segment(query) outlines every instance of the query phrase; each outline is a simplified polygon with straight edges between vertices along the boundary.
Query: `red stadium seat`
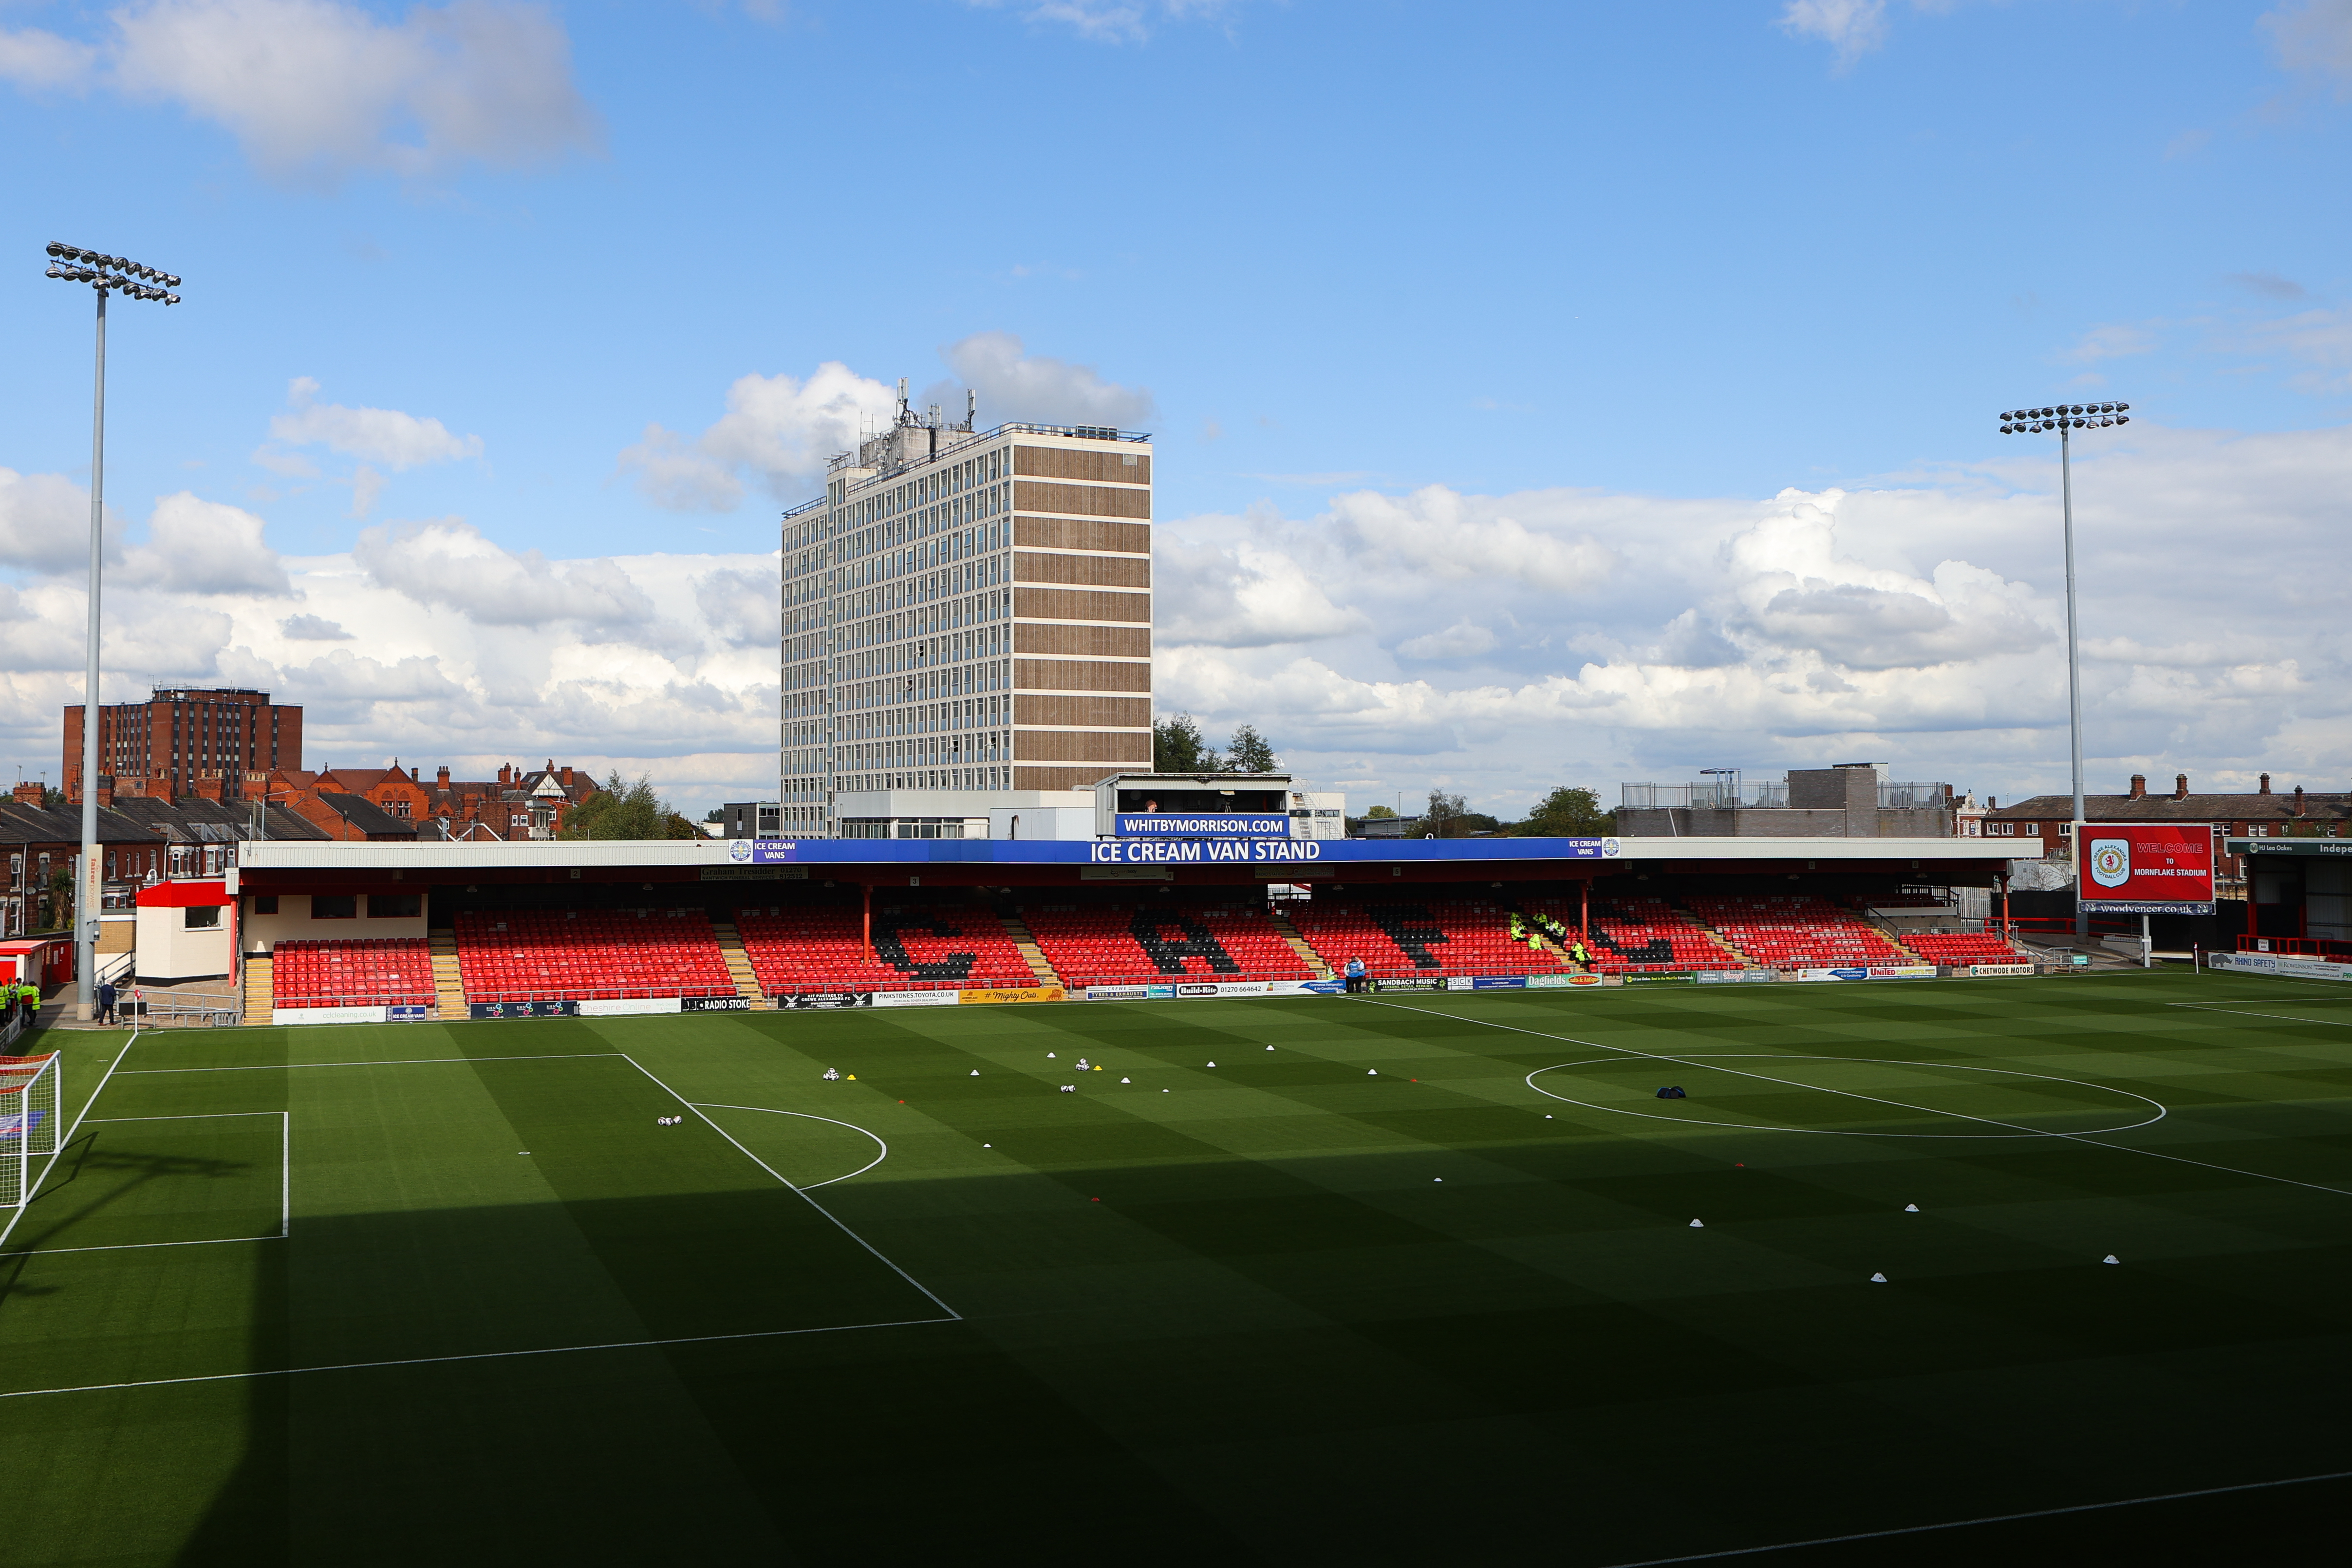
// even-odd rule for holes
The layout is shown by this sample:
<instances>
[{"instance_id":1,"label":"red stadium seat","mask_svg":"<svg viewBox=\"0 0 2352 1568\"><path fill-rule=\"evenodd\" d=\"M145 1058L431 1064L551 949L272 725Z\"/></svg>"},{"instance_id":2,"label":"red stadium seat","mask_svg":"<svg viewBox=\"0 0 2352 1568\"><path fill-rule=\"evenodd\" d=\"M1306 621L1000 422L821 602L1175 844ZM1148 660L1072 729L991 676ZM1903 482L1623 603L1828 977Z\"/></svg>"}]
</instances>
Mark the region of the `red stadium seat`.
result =
<instances>
[{"instance_id":1,"label":"red stadium seat","mask_svg":"<svg viewBox=\"0 0 2352 1568\"><path fill-rule=\"evenodd\" d=\"M1068 986L1161 983L1181 979L1236 981L1308 980L1314 973L1276 931L1262 902L1254 897L1212 896L1206 899L1160 897L1143 902L1030 905L1021 909L1022 919L1050 964Z\"/></svg>"},{"instance_id":2,"label":"red stadium seat","mask_svg":"<svg viewBox=\"0 0 2352 1568\"><path fill-rule=\"evenodd\" d=\"M412 938L341 941L279 941L272 950L272 1006L279 1008L430 1005L436 999L427 942Z\"/></svg>"},{"instance_id":3,"label":"red stadium seat","mask_svg":"<svg viewBox=\"0 0 2352 1568\"><path fill-rule=\"evenodd\" d=\"M467 998L474 1002L731 996L737 994L707 916L701 910L461 912L454 925L461 980Z\"/></svg>"},{"instance_id":4,"label":"red stadium seat","mask_svg":"<svg viewBox=\"0 0 2352 1568\"><path fill-rule=\"evenodd\" d=\"M830 904L738 910L736 921L748 958L764 994L1034 986L1040 983L995 913L965 906L877 905L873 913L874 957L866 956L864 914L856 905Z\"/></svg>"}]
</instances>

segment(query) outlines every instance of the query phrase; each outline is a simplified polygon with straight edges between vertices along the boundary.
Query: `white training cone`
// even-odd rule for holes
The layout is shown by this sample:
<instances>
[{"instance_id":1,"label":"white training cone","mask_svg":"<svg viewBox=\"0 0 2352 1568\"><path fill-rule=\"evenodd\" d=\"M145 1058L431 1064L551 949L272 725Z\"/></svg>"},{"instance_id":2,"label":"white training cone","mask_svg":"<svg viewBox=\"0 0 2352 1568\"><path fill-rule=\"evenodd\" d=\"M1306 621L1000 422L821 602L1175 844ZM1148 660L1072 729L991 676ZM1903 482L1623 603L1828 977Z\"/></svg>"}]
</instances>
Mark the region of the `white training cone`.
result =
<instances>
[{"instance_id":1,"label":"white training cone","mask_svg":"<svg viewBox=\"0 0 2352 1568\"><path fill-rule=\"evenodd\" d=\"M2105 1257L2103 1261L2107 1264L2119 1264L2119 1258L2115 1255L2110 1254Z\"/></svg>"},{"instance_id":2,"label":"white training cone","mask_svg":"<svg viewBox=\"0 0 2352 1568\"><path fill-rule=\"evenodd\" d=\"M1443 1183L1443 1177L1437 1177L1433 1180L1438 1183Z\"/></svg>"},{"instance_id":3,"label":"white training cone","mask_svg":"<svg viewBox=\"0 0 2352 1568\"><path fill-rule=\"evenodd\" d=\"M1554 1119L1552 1115L1547 1112L1544 1119L1549 1120Z\"/></svg>"},{"instance_id":4,"label":"white training cone","mask_svg":"<svg viewBox=\"0 0 2352 1568\"><path fill-rule=\"evenodd\" d=\"M1206 1064L1208 1068L1213 1068L1217 1065L1213 1061L1211 1061Z\"/></svg>"},{"instance_id":5,"label":"white training cone","mask_svg":"<svg viewBox=\"0 0 2352 1568\"><path fill-rule=\"evenodd\" d=\"M1906 1204L1904 1212L1910 1213L1916 1213L1920 1212L1916 1204Z\"/></svg>"},{"instance_id":6,"label":"white training cone","mask_svg":"<svg viewBox=\"0 0 2352 1568\"><path fill-rule=\"evenodd\" d=\"M1697 1218L1694 1218L1690 1223L1689 1228L1704 1228L1703 1221Z\"/></svg>"},{"instance_id":7,"label":"white training cone","mask_svg":"<svg viewBox=\"0 0 2352 1568\"><path fill-rule=\"evenodd\" d=\"M1048 1051L1048 1059L1055 1059L1055 1053Z\"/></svg>"},{"instance_id":8,"label":"white training cone","mask_svg":"<svg viewBox=\"0 0 2352 1568\"><path fill-rule=\"evenodd\" d=\"M1123 1085L1131 1083L1131 1079L1128 1078L1123 1077L1120 1081Z\"/></svg>"},{"instance_id":9,"label":"white training cone","mask_svg":"<svg viewBox=\"0 0 2352 1568\"><path fill-rule=\"evenodd\" d=\"M1888 1282L1884 1273L1874 1272L1871 1277L1871 1282L1884 1283Z\"/></svg>"},{"instance_id":10,"label":"white training cone","mask_svg":"<svg viewBox=\"0 0 2352 1568\"><path fill-rule=\"evenodd\" d=\"M972 1069L970 1076L980 1076L978 1069Z\"/></svg>"},{"instance_id":11,"label":"white training cone","mask_svg":"<svg viewBox=\"0 0 2352 1568\"><path fill-rule=\"evenodd\" d=\"M983 1143L983 1148L992 1148L992 1144L987 1143Z\"/></svg>"},{"instance_id":12,"label":"white training cone","mask_svg":"<svg viewBox=\"0 0 2352 1568\"><path fill-rule=\"evenodd\" d=\"M1377 1069L1368 1069L1368 1076L1377 1076Z\"/></svg>"},{"instance_id":13,"label":"white training cone","mask_svg":"<svg viewBox=\"0 0 2352 1568\"><path fill-rule=\"evenodd\" d=\"M1265 1049L1270 1052L1276 1048L1270 1045L1265 1047Z\"/></svg>"}]
</instances>

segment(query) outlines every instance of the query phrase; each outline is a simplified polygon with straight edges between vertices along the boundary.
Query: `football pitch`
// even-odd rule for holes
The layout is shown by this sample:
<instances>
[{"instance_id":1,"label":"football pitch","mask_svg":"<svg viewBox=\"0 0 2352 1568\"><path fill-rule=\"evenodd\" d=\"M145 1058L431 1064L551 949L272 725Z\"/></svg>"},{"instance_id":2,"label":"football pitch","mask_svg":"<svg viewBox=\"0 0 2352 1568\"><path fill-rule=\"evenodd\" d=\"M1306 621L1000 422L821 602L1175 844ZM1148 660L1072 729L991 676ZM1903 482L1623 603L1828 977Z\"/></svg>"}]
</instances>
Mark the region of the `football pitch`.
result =
<instances>
[{"instance_id":1,"label":"football pitch","mask_svg":"<svg viewBox=\"0 0 2352 1568\"><path fill-rule=\"evenodd\" d=\"M2004 1551L2248 1562L2336 1549L2352 1486L2352 987L2163 973L2043 979L751 1014L44 1037L66 1055L70 1142L0 1252L0 1455L19 1498L0 1548L9 1563L1475 1561L1515 1551L1594 1566L1754 1553L1758 1561L1962 1563Z\"/></svg>"}]
</instances>

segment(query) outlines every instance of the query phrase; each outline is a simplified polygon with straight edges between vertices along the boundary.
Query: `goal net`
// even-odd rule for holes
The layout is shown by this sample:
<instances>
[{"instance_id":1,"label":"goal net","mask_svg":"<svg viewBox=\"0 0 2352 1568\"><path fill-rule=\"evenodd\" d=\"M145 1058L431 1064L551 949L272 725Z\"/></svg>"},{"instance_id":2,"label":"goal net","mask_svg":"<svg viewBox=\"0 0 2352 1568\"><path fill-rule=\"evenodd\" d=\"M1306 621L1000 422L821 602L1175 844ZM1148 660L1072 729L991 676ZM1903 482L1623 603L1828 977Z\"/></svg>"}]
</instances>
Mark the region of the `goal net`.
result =
<instances>
[{"instance_id":1,"label":"goal net","mask_svg":"<svg viewBox=\"0 0 2352 1568\"><path fill-rule=\"evenodd\" d=\"M0 1210L23 1207L60 1145L61 1066L55 1053L26 1057L0 1057Z\"/></svg>"}]
</instances>

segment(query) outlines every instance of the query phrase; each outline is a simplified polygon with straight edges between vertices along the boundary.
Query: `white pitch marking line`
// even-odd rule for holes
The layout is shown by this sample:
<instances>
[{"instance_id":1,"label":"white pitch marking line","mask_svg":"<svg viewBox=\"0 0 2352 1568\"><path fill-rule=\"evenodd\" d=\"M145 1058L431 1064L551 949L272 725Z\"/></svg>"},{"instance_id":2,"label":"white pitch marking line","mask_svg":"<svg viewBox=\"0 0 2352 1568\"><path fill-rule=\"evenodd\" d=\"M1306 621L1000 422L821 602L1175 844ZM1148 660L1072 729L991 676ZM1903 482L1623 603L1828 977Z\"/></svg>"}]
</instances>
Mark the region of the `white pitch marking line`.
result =
<instances>
[{"instance_id":1,"label":"white pitch marking line","mask_svg":"<svg viewBox=\"0 0 2352 1568\"><path fill-rule=\"evenodd\" d=\"M0 1247L4 1247L10 1235L30 1208L31 1203L94 1105L121 1062L140 1036L140 1024L135 1021L132 1031L65 1133L43 1167L40 1176L27 1181L22 1194L23 1200L5 1226L0 1226Z\"/></svg>"},{"instance_id":2,"label":"white pitch marking line","mask_svg":"<svg viewBox=\"0 0 2352 1568\"><path fill-rule=\"evenodd\" d=\"M593 1053L551 1053L498 1057L466 1057L448 1058L417 1058L307 1063L260 1064L245 1066L145 1069L131 1069L122 1076L137 1076L211 1072L290 1070L301 1068L412 1065L449 1065L489 1061L523 1061L603 1058L621 1055L615 1051Z\"/></svg>"},{"instance_id":3,"label":"white pitch marking line","mask_svg":"<svg viewBox=\"0 0 2352 1568\"><path fill-rule=\"evenodd\" d=\"M2285 1021L2336 1026L2352 1026L2352 1020L2297 1017L2291 1016L2259 1013L2221 1003L2170 1003L2166 1005L2229 1013L2233 1015L2272 1018ZM2302 998L2258 1000L2279 1000L2300 1003Z\"/></svg>"},{"instance_id":4,"label":"white pitch marking line","mask_svg":"<svg viewBox=\"0 0 2352 1568\"><path fill-rule=\"evenodd\" d=\"M1602 1111L1689 1125L1715 1126L1741 1131L1765 1131L1815 1135L1970 1140L2060 1136L2047 1130L2023 1129L2016 1132L1971 1134L1896 1133L1805 1128L1720 1121L1694 1118L1666 1116L1573 1100L1534 1084L1533 1079L1541 1073L1622 1059L1604 1057L1538 1068L1528 1075L1525 1080L1535 1090L1560 1101ZM2113 1133L2149 1125L2167 1115L2167 1107L2147 1096L2086 1081L2014 1069L1889 1058L1864 1058L1789 1053L1696 1053L1674 1059L1695 1065L1724 1059L1808 1060L1907 1066L2028 1078L2120 1094L2153 1107L2158 1114L2140 1122L2122 1127L2093 1130L2096 1133ZM1814 1089L1797 1080L1766 1079ZM1931 1114L1962 1116L1966 1113L1937 1110ZM1848 1092L1823 1089L1832 1093Z\"/></svg>"},{"instance_id":5,"label":"white pitch marking line","mask_svg":"<svg viewBox=\"0 0 2352 1568\"><path fill-rule=\"evenodd\" d=\"M1652 1559L1612 1565L1616 1568L1664 1568L1669 1565L1862 1541L2115 1509L2352 1478L2350 1470L2209 1488L2105 1501L1800 1541Z\"/></svg>"},{"instance_id":6,"label":"white pitch marking line","mask_svg":"<svg viewBox=\"0 0 2352 1568\"><path fill-rule=\"evenodd\" d=\"M2105 1144L2088 1135L2021 1128L2018 1130L2078 1142L2093 1147L2142 1155L2172 1163L2178 1163L2233 1174L2350 1197L2352 1191L2193 1159L2134 1146ZM1373 1001L1371 1005L1387 1006L1474 1023L1485 1026L1579 1045L1584 1047L1611 1050L1627 1056L1659 1061L1677 1061L1681 1058L1596 1042L1470 1017L1465 1015L1442 1013L1424 1008L1407 1007L1400 1004ZM1959 1116L1966 1120L1983 1121L1989 1124L2016 1128L2018 1124L2001 1122L1992 1119L1969 1116L1958 1112L1930 1111L1927 1113ZM1759 1074L1738 1074L1787 1087L1814 1088L1810 1085L1795 1084ZM1874 1100L1875 1097L1853 1094L1850 1091L1822 1090L1858 1099ZM1877 1100L1883 1104L1898 1105L1902 1102ZM1906 1110L1922 1110L1920 1107L1900 1106ZM1731 1072L1737 1069L1712 1069Z\"/></svg>"},{"instance_id":7,"label":"white pitch marking line","mask_svg":"<svg viewBox=\"0 0 2352 1568\"><path fill-rule=\"evenodd\" d=\"M699 1109L625 1052L612 1053L625 1060L683 1106L696 1110L697 1117L786 1188L794 1193L870 1254L956 1320L961 1321L961 1315L803 1190L756 1156Z\"/></svg>"},{"instance_id":8,"label":"white pitch marking line","mask_svg":"<svg viewBox=\"0 0 2352 1568\"><path fill-rule=\"evenodd\" d=\"M848 1179L873 1168L887 1157L888 1146L885 1141L866 1129L836 1119L770 1108L719 1104L715 1102L694 1102L694 1110L725 1109L772 1114L779 1114L824 1121L856 1131L873 1140L883 1151L874 1161L845 1175L810 1184L799 1190L804 1192Z\"/></svg>"},{"instance_id":9,"label":"white pitch marking line","mask_svg":"<svg viewBox=\"0 0 2352 1568\"><path fill-rule=\"evenodd\" d=\"M285 1110L242 1112L190 1113L163 1116L84 1119L96 1123L121 1123L173 1120L201 1120L276 1116L281 1120L281 1228L277 1237L226 1237L185 1241L63 1247L44 1247L0 1252L0 1258L37 1257L100 1250L129 1250L211 1245L226 1245L286 1239L290 1236L290 1112Z\"/></svg>"},{"instance_id":10,"label":"white pitch marking line","mask_svg":"<svg viewBox=\"0 0 2352 1568\"><path fill-rule=\"evenodd\" d=\"M0 1399L288 1376L303 1373L352 1371L532 1356L551 1355L828 1333L961 1321L960 1316L941 1319L910 1320L622 1342L293 1367L41 1389L0 1391Z\"/></svg>"}]
</instances>

